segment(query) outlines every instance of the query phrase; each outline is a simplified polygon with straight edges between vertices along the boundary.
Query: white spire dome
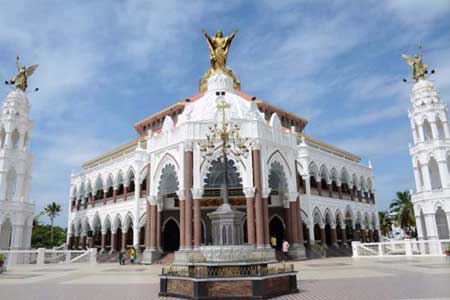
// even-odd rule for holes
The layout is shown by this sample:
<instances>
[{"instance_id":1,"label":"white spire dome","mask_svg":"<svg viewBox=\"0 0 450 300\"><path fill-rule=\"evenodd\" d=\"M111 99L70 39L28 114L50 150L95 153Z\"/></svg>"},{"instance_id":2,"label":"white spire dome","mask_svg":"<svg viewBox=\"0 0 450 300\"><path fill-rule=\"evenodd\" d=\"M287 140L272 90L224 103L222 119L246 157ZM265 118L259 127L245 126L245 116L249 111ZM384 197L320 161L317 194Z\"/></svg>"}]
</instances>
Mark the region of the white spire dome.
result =
<instances>
[{"instance_id":1,"label":"white spire dome","mask_svg":"<svg viewBox=\"0 0 450 300\"><path fill-rule=\"evenodd\" d=\"M28 118L30 107L28 99L26 93L19 89L10 92L5 99L2 109L1 114L3 118L8 116L15 117Z\"/></svg>"},{"instance_id":2,"label":"white spire dome","mask_svg":"<svg viewBox=\"0 0 450 300\"><path fill-rule=\"evenodd\" d=\"M440 102L440 98L432 82L425 79L420 79L413 87L411 96L411 100L413 107L417 107L421 106L425 104L438 103Z\"/></svg>"},{"instance_id":3,"label":"white spire dome","mask_svg":"<svg viewBox=\"0 0 450 300\"><path fill-rule=\"evenodd\" d=\"M221 71L216 71L209 79L208 77L207 91L232 91L233 89L233 79L227 74Z\"/></svg>"}]
</instances>

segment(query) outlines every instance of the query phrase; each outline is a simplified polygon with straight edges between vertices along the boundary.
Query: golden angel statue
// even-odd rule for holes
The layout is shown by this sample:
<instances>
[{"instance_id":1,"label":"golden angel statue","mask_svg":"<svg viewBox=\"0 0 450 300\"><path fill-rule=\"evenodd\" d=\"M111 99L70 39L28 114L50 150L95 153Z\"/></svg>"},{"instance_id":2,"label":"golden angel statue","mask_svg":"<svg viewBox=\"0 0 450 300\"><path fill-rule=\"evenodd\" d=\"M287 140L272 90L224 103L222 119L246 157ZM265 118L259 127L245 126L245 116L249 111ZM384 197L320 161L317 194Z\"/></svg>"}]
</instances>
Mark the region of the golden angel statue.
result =
<instances>
[{"instance_id":1,"label":"golden angel statue","mask_svg":"<svg viewBox=\"0 0 450 300\"><path fill-rule=\"evenodd\" d=\"M204 30L202 30L206 39L210 53L210 58L211 68L205 74L202 80L200 87L201 90L206 89L206 80L216 71L220 70L226 73L232 77L236 88L240 88L240 83L239 79L235 76L231 69L226 67L228 54L231 44L237 33L237 30L228 36L224 36L221 30L217 30L216 36L211 36Z\"/></svg>"},{"instance_id":2,"label":"golden angel statue","mask_svg":"<svg viewBox=\"0 0 450 300\"><path fill-rule=\"evenodd\" d=\"M29 66L28 68L24 66L20 66L19 61L19 56L18 58L17 56L16 61L18 72L12 79L6 82L8 84L14 84L16 88L20 89L25 92L28 86L28 79L34 72L37 68L38 66L37 64Z\"/></svg>"},{"instance_id":3,"label":"golden angel statue","mask_svg":"<svg viewBox=\"0 0 450 300\"><path fill-rule=\"evenodd\" d=\"M402 57L412 68L412 75L413 79L417 81L420 79L424 79L426 74L428 73L428 65L423 63L422 60L422 56L423 55L419 54L412 56L407 55L403 54Z\"/></svg>"}]
</instances>

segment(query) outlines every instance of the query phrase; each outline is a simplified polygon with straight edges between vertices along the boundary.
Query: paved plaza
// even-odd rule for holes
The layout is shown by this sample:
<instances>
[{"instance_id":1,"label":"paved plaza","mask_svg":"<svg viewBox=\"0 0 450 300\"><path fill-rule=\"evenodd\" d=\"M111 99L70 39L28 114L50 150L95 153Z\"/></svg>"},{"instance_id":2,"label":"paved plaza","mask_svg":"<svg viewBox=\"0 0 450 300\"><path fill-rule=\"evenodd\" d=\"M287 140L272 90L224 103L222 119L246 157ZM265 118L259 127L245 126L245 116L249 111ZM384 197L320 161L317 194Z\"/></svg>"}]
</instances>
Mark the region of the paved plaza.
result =
<instances>
[{"instance_id":1,"label":"paved plaza","mask_svg":"<svg viewBox=\"0 0 450 300\"><path fill-rule=\"evenodd\" d=\"M374 259L333 258L324 260L311 260L294 263L299 273L298 277L300 293L276 298L277 299L321 299L343 300L356 299L361 300L400 299L418 299L439 300L450 299L450 262L444 258L406 258ZM141 265L132 265L120 266L116 264L102 264L94 266L84 265L56 265L34 266L19 266L11 269L6 273L0 275L0 300L30 300L34 299L45 300L70 299L109 300L131 300L174 299L158 297L158 275L162 265L145 266Z\"/></svg>"}]
</instances>

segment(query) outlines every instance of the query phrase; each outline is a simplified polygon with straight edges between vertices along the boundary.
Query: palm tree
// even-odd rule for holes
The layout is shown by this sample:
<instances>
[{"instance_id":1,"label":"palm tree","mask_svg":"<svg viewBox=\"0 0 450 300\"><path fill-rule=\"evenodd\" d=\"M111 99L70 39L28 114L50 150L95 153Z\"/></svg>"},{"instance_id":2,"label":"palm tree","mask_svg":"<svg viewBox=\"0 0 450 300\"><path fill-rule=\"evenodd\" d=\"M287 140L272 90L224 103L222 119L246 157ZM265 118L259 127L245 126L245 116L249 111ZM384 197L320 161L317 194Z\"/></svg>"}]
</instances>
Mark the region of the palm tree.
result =
<instances>
[{"instance_id":1,"label":"palm tree","mask_svg":"<svg viewBox=\"0 0 450 300\"><path fill-rule=\"evenodd\" d=\"M43 213L47 215L50 219L51 223L51 244L53 247L53 235L54 219L58 216L61 211L61 205L55 202L51 202L53 203L46 205L48 206L44 208L44 212Z\"/></svg>"},{"instance_id":2,"label":"palm tree","mask_svg":"<svg viewBox=\"0 0 450 300\"><path fill-rule=\"evenodd\" d=\"M390 231L391 231L392 225L392 219L388 212L386 211L381 211L377 214L379 214L379 222L381 231L383 235L383 236L387 236Z\"/></svg>"},{"instance_id":3,"label":"palm tree","mask_svg":"<svg viewBox=\"0 0 450 300\"><path fill-rule=\"evenodd\" d=\"M396 194L397 198L392 200L390 207L392 212L396 213L395 220L397 221L401 228L405 229L409 234L412 230L410 229L415 226L415 221L414 210L409 191L405 191L403 192L397 192Z\"/></svg>"}]
</instances>

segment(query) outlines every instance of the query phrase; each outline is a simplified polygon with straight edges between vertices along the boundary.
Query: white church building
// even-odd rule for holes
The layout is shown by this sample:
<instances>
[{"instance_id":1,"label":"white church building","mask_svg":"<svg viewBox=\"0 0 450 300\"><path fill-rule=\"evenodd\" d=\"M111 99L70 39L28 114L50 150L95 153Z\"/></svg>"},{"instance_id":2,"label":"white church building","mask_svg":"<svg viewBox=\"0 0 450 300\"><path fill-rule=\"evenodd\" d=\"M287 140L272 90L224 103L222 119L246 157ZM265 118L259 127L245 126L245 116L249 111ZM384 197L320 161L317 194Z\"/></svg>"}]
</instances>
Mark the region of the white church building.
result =
<instances>
[{"instance_id":1,"label":"white church building","mask_svg":"<svg viewBox=\"0 0 450 300\"><path fill-rule=\"evenodd\" d=\"M19 88L9 93L5 99L0 115L0 249L29 249L31 245L31 237L32 229L34 204L29 197L31 185L32 157L29 151L29 143L31 135L32 123L29 117L30 107L29 101L26 93Z\"/></svg>"},{"instance_id":2,"label":"white church building","mask_svg":"<svg viewBox=\"0 0 450 300\"><path fill-rule=\"evenodd\" d=\"M230 153L227 163L230 201L231 205L245 214L241 231L244 243L260 247L268 247L274 236L280 245L284 238L290 242L293 257L300 258L305 256L305 247L317 242L328 248L348 247L352 240L379 241L379 225L375 199L375 184L372 167L362 164L359 156L304 134L307 120L272 104L242 91L228 74L217 70L209 77L199 91L134 124L138 137L130 142L85 163L81 171L71 175L70 206L68 221L68 248L97 247L102 253L113 252L132 246L144 252L144 259L150 263L162 254L183 249L192 249L212 243L212 226L208 215L222 204L221 189L224 178L224 164L217 149L207 160L202 154L199 143L205 143L209 127L220 122L220 113L216 105L223 100L230 106L226 113L228 121L238 125L243 138L248 138L251 145L247 156Z\"/></svg>"}]
</instances>

